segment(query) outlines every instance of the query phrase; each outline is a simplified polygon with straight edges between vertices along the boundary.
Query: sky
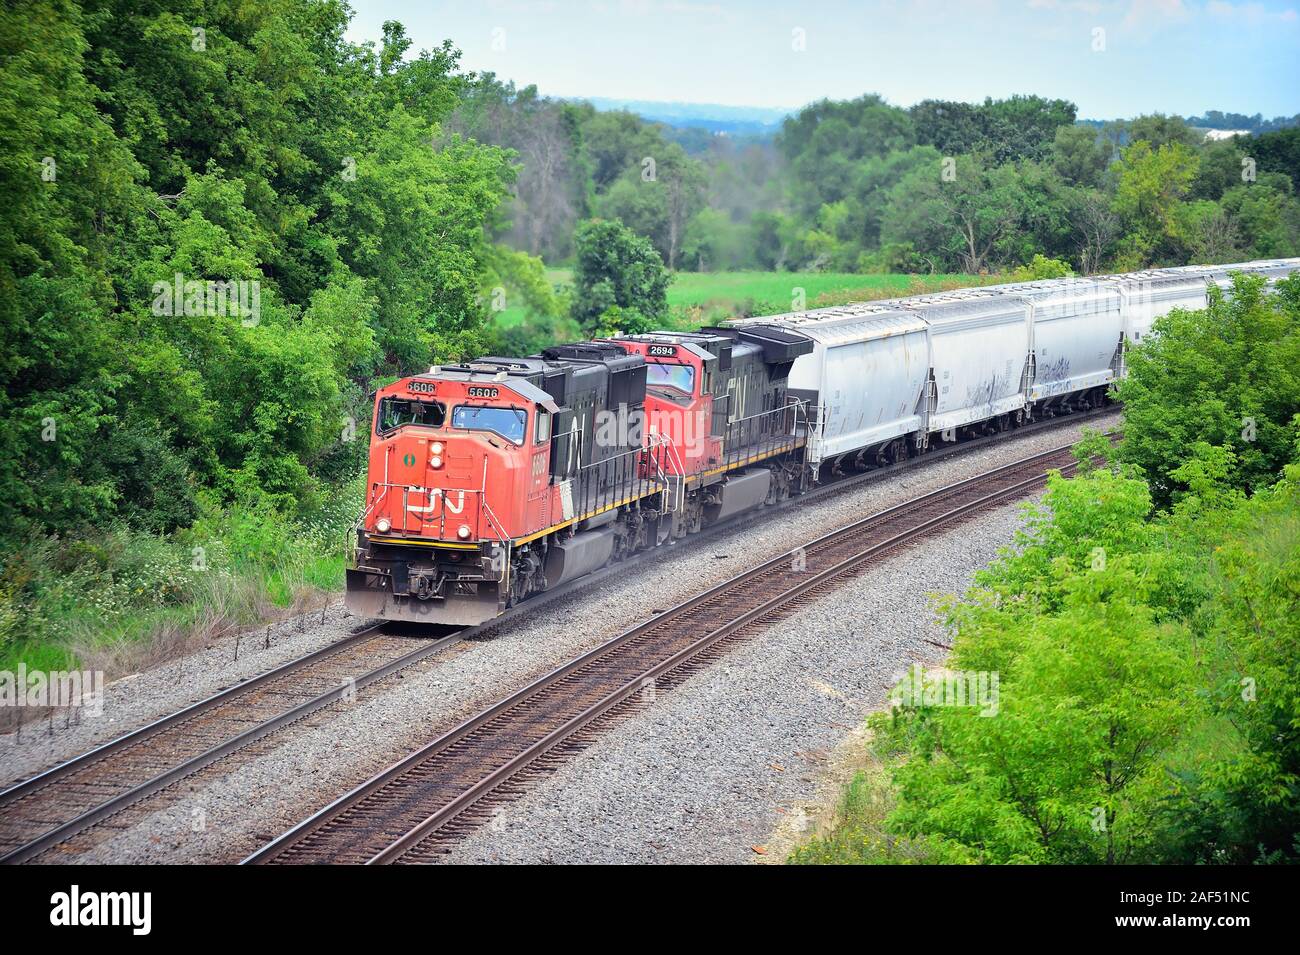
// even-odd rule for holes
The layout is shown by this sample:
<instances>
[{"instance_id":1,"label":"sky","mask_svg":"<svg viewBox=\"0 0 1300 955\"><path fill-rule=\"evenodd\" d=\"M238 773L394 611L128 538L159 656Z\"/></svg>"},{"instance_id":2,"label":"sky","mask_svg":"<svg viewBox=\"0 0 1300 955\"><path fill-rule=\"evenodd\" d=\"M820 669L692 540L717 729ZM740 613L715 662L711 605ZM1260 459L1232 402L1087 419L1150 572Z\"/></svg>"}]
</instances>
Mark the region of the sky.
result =
<instances>
[{"instance_id":1,"label":"sky","mask_svg":"<svg viewBox=\"0 0 1300 955\"><path fill-rule=\"evenodd\" d=\"M1076 102L1080 118L1122 118L1154 111L1194 116L1208 109L1272 116L1300 114L1300 0L886 0L778 2L727 0L349 0L356 11L348 36L352 41L378 40L384 20L401 20L417 48L435 46L448 37L461 51L464 70L490 71L521 86L535 84L544 95L795 108L822 98L844 99L875 91L901 107L928 98L976 101L1029 92Z\"/></svg>"}]
</instances>

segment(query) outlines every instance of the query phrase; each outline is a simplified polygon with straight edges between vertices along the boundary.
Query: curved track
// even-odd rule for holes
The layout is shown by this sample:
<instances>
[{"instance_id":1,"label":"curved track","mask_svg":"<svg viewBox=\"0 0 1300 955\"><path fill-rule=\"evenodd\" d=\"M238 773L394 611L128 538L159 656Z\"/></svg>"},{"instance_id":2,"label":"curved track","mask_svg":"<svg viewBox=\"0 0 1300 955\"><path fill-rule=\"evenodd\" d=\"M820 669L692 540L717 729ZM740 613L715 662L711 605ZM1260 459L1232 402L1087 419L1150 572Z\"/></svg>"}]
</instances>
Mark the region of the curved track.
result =
<instances>
[{"instance_id":1,"label":"curved track","mask_svg":"<svg viewBox=\"0 0 1300 955\"><path fill-rule=\"evenodd\" d=\"M461 633L422 643L412 650L412 639L382 633L383 625L375 625L222 691L0 792L0 863L26 862L77 834L99 824L146 797L333 702L354 695L361 688L446 648L461 638Z\"/></svg>"},{"instance_id":2,"label":"curved track","mask_svg":"<svg viewBox=\"0 0 1300 955\"><path fill-rule=\"evenodd\" d=\"M369 626L348 637L243 682L0 791L0 862L13 864L38 858L77 834L93 828L168 786L370 684L519 615L587 588L661 554L649 550L529 600L487 624L464 629L410 650L411 640L380 633L382 625ZM998 433L931 450L922 456L877 469L838 477L776 507L792 507L888 477L900 470L959 455L1012 436L1074 424L1108 412L1105 408L1026 425L1011 434ZM772 506L706 528L691 539L700 540L770 516Z\"/></svg>"},{"instance_id":3,"label":"curved track","mask_svg":"<svg viewBox=\"0 0 1300 955\"><path fill-rule=\"evenodd\" d=\"M644 622L507 697L376 776L250 856L248 863L381 863L434 861L450 842L489 819L496 808L513 798L528 781L588 744L608 723L633 711L638 702L672 686L725 651L728 645L785 617L841 580L883 559L888 553L1043 486L1048 469L1074 470L1072 450L1069 445L1015 462L873 515L767 561Z\"/></svg>"}]
</instances>

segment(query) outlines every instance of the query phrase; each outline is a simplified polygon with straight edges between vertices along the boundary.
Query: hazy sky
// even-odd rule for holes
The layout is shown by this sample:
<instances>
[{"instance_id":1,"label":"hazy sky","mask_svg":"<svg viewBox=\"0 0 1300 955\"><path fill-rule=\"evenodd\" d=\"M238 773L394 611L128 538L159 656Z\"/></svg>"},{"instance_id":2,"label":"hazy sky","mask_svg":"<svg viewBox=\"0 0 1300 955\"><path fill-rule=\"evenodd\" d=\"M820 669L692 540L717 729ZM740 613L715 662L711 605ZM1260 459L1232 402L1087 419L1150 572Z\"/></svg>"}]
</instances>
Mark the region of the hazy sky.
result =
<instances>
[{"instance_id":1,"label":"hazy sky","mask_svg":"<svg viewBox=\"0 0 1300 955\"><path fill-rule=\"evenodd\" d=\"M348 37L354 40L377 39L386 19L401 20L419 48L450 38L463 52L462 67L537 86L545 94L795 108L822 97L847 98L873 91L904 107L924 98L975 100L1020 92L1067 98L1078 104L1081 118L1110 118L1160 110L1187 115L1213 109L1271 116L1300 113L1300 0L1208 0L873 0L807 0L801 3L675 0L489 0L440 2L388 0L350 0L357 12Z\"/></svg>"}]
</instances>

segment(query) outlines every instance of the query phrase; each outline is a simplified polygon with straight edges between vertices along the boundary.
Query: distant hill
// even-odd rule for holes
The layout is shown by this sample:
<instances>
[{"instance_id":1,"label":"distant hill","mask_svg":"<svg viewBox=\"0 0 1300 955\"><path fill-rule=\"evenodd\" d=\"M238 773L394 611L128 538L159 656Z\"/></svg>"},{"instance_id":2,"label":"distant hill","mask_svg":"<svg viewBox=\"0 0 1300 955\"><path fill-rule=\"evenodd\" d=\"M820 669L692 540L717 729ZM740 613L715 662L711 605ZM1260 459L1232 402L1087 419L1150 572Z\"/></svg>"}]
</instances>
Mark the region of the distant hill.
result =
<instances>
[{"instance_id":1,"label":"distant hill","mask_svg":"<svg viewBox=\"0 0 1300 955\"><path fill-rule=\"evenodd\" d=\"M650 101L596 97L573 97L586 100L601 111L626 110L652 122L656 122L681 130L699 130L715 135L766 138L776 133L785 117L798 113L798 109L740 106L703 103ZM1300 115L1267 119L1259 114L1253 116L1209 110L1202 116L1186 117L1187 124L1202 130L1228 130L1256 134L1300 125ZM1077 122L1100 127L1116 120L1096 119L1081 119Z\"/></svg>"},{"instance_id":2,"label":"distant hill","mask_svg":"<svg viewBox=\"0 0 1300 955\"><path fill-rule=\"evenodd\" d=\"M1211 131L1229 132L1252 135L1300 126L1300 114L1291 117L1279 116L1272 119L1266 119L1259 114L1252 116L1211 110L1200 116L1183 117L1184 121L1194 129L1207 133ZM1111 123L1121 123L1127 121L1122 119L1109 120L1105 119L1079 119L1077 123L1101 127Z\"/></svg>"},{"instance_id":3,"label":"distant hill","mask_svg":"<svg viewBox=\"0 0 1300 955\"><path fill-rule=\"evenodd\" d=\"M744 136L761 136L775 133L786 116L797 111L776 108L733 106L718 104L629 100L600 97L583 97L600 111L624 110L634 113L647 120L683 129L701 129L711 133Z\"/></svg>"}]
</instances>

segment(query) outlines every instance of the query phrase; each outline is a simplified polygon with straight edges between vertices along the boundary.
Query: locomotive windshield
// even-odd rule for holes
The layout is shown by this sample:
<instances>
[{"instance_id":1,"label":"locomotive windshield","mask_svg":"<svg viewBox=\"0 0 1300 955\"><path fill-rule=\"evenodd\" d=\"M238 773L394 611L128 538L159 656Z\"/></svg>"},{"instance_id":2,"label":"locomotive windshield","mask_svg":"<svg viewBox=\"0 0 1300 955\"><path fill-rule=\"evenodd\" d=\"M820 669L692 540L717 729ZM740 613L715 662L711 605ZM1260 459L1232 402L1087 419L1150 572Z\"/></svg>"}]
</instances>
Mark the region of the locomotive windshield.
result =
<instances>
[{"instance_id":1,"label":"locomotive windshield","mask_svg":"<svg viewBox=\"0 0 1300 955\"><path fill-rule=\"evenodd\" d=\"M426 401L393 396L381 400L378 418L378 430L380 434L387 434L403 426L412 425L437 428L444 424L446 415L445 406L435 401Z\"/></svg>"},{"instance_id":2,"label":"locomotive windshield","mask_svg":"<svg viewBox=\"0 0 1300 955\"><path fill-rule=\"evenodd\" d=\"M689 395L694 394L695 369L690 365L647 363L647 387L661 387L673 389Z\"/></svg>"},{"instance_id":3,"label":"locomotive windshield","mask_svg":"<svg viewBox=\"0 0 1300 955\"><path fill-rule=\"evenodd\" d=\"M453 410L452 419L452 426L458 428L492 432L518 445L523 443L526 424L526 411L518 409L482 406L460 405Z\"/></svg>"}]
</instances>

